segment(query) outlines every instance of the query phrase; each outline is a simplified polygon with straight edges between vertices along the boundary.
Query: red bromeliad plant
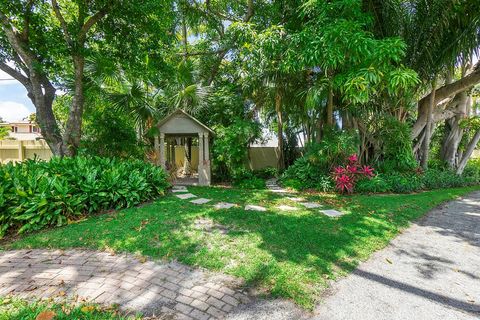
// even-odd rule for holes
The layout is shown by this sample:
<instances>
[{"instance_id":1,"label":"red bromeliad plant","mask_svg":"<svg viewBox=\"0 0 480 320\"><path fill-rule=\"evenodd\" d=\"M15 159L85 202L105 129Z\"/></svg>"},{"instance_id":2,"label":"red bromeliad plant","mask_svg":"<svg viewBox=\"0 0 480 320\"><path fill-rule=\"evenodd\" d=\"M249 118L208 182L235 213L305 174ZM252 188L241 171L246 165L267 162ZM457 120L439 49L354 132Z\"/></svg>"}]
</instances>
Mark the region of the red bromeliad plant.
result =
<instances>
[{"instance_id":1,"label":"red bromeliad plant","mask_svg":"<svg viewBox=\"0 0 480 320\"><path fill-rule=\"evenodd\" d=\"M362 166L359 164L357 154L353 154L347 158L348 164L345 166L338 166L334 168L333 173L333 177L335 181L336 189L341 193L352 193L354 189L356 181L363 178L371 179L374 175L374 169L371 167L366 165Z\"/></svg>"}]
</instances>

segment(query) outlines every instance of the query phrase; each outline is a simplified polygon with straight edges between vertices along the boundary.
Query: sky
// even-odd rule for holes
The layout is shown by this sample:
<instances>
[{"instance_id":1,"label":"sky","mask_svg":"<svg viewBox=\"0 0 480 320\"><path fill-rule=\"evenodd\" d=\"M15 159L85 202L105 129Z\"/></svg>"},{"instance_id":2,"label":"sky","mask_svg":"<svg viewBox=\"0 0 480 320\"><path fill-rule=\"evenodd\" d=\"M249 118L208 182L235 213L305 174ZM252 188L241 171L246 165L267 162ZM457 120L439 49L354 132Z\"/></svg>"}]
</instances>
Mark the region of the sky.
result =
<instances>
[{"instance_id":1,"label":"sky","mask_svg":"<svg viewBox=\"0 0 480 320\"><path fill-rule=\"evenodd\" d=\"M34 107L27 95L26 89L16 80L0 80L0 117L5 121L11 122L21 120L35 111ZM2 71L0 71L0 79L11 79L10 76Z\"/></svg>"}]
</instances>

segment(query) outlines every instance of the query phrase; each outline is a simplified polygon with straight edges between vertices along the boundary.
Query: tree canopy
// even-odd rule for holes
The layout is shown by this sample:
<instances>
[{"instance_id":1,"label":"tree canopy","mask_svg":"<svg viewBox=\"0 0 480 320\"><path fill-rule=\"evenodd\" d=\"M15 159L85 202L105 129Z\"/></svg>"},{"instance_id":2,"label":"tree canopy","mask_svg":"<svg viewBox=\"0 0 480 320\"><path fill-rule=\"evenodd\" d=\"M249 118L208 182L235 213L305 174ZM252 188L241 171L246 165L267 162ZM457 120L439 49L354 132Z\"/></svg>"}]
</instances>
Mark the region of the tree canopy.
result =
<instances>
[{"instance_id":1,"label":"tree canopy","mask_svg":"<svg viewBox=\"0 0 480 320\"><path fill-rule=\"evenodd\" d=\"M477 62L480 39L480 2L464 0L405 1L395 0L274 1L260 0L165 0L159 1L14 0L0 3L0 68L23 84L36 108L37 120L53 152L59 155L76 155L83 141L92 141L96 136L109 137L95 128L111 118L127 128L124 137L132 140L131 130L135 131L137 143L148 149L153 147L153 123L176 107L194 114L208 125L220 128L224 137L234 137L225 131L245 129L241 144L246 146L261 133L247 125L260 126L275 133L279 142L279 168L283 169L295 160L295 148L321 143L332 132L356 132L358 156L363 163L390 164L402 170L438 161L461 173L479 139L476 86L480 81L480 66ZM393 151L396 146L403 146L398 154ZM231 158L230 163L241 163Z\"/></svg>"}]
</instances>

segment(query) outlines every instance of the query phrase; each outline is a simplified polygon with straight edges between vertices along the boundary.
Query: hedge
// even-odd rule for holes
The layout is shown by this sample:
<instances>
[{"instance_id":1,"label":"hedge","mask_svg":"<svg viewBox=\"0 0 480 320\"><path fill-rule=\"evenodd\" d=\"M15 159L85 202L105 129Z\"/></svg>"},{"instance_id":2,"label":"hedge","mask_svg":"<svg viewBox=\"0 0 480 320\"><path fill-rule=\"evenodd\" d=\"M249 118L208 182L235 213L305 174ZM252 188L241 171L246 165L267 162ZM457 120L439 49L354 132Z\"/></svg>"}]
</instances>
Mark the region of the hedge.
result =
<instances>
[{"instance_id":1,"label":"hedge","mask_svg":"<svg viewBox=\"0 0 480 320\"><path fill-rule=\"evenodd\" d=\"M127 208L162 195L169 186L166 173L159 167L137 160L125 160L95 157L76 157L72 158L54 158L49 161L29 160L16 164L0 165L0 239L10 230L15 230L19 233L37 230L49 226L60 226L85 215L100 212L104 210Z\"/></svg>"}]
</instances>

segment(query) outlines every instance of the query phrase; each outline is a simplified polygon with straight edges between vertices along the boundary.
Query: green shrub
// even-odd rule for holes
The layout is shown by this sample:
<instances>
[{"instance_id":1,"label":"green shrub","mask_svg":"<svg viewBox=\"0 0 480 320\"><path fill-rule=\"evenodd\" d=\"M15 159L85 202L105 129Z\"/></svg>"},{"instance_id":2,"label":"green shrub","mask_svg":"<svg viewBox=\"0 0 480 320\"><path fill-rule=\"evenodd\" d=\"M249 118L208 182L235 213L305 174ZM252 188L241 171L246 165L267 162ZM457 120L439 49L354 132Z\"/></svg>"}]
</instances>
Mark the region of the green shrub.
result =
<instances>
[{"instance_id":1,"label":"green shrub","mask_svg":"<svg viewBox=\"0 0 480 320\"><path fill-rule=\"evenodd\" d=\"M294 181L298 182L298 188L295 188L292 184L288 186L297 189L305 189L314 188L318 181L321 176L320 168L317 168L306 156L299 159L285 171L281 178L281 181L283 185L287 186L286 183L291 183Z\"/></svg>"},{"instance_id":2,"label":"green shrub","mask_svg":"<svg viewBox=\"0 0 480 320\"><path fill-rule=\"evenodd\" d=\"M424 187L427 189L431 189L453 187L458 187L471 185L479 181L474 178L467 175L458 175L454 172L450 170L429 169L425 173L423 177Z\"/></svg>"},{"instance_id":3,"label":"green shrub","mask_svg":"<svg viewBox=\"0 0 480 320\"><path fill-rule=\"evenodd\" d=\"M320 175L316 180L317 180L315 185L314 188L315 189L322 192L330 192L335 190L335 185L334 181L331 176L324 175Z\"/></svg>"},{"instance_id":4,"label":"green shrub","mask_svg":"<svg viewBox=\"0 0 480 320\"><path fill-rule=\"evenodd\" d=\"M383 176L386 182L390 187L391 191L395 193L409 193L418 191L423 189L423 185L422 176L418 174L414 173L396 173L396 172Z\"/></svg>"},{"instance_id":5,"label":"green shrub","mask_svg":"<svg viewBox=\"0 0 480 320\"><path fill-rule=\"evenodd\" d=\"M289 178L291 179L283 179L282 178L281 183L283 187L291 188L297 190L301 190L305 189L303 185L303 182L297 179L293 179Z\"/></svg>"},{"instance_id":6,"label":"green shrub","mask_svg":"<svg viewBox=\"0 0 480 320\"><path fill-rule=\"evenodd\" d=\"M97 212L104 210L126 208L154 198L162 194L169 186L165 172L160 168L138 160L124 160L94 157L77 157L73 158L54 158L47 162L34 160L28 160L18 164L8 164L0 167L0 238L10 229L18 229L18 233L37 230L48 226L60 226L85 214Z\"/></svg>"},{"instance_id":7,"label":"green shrub","mask_svg":"<svg viewBox=\"0 0 480 320\"><path fill-rule=\"evenodd\" d=\"M430 169L423 173L412 172L408 173L400 173L396 172L387 174L380 174L370 180L359 181L355 189L356 192L365 193L390 192L399 193L405 193L442 188L448 188L468 186L480 183L480 175L477 175L477 169L473 163L470 168L470 172L466 172L461 176L450 170L446 169Z\"/></svg>"},{"instance_id":8,"label":"green shrub","mask_svg":"<svg viewBox=\"0 0 480 320\"><path fill-rule=\"evenodd\" d=\"M110 108L91 109L85 120L85 125L83 132L81 144L79 152L81 154L92 156L124 158L143 159L147 148L137 136L134 125L129 117Z\"/></svg>"},{"instance_id":9,"label":"green shrub","mask_svg":"<svg viewBox=\"0 0 480 320\"><path fill-rule=\"evenodd\" d=\"M265 180L261 178L255 176L253 172L246 169L241 169L243 170L237 170L235 174L232 178L234 186L243 189L264 189L266 186Z\"/></svg>"},{"instance_id":10,"label":"green shrub","mask_svg":"<svg viewBox=\"0 0 480 320\"><path fill-rule=\"evenodd\" d=\"M265 189L265 180L262 179L254 176L250 178L238 181L234 181L234 186L235 186L241 189Z\"/></svg>"},{"instance_id":11,"label":"green shrub","mask_svg":"<svg viewBox=\"0 0 480 320\"><path fill-rule=\"evenodd\" d=\"M391 190L391 185L384 179L382 175L378 175L370 179L363 179L358 181L355 187L355 192L364 193L381 193L390 192Z\"/></svg>"},{"instance_id":12,"label":"green shrub","mask_svg":"<svg viewBox=\"0 0 480 320\"><path fill-rule=\"evenodd\" d=\"M250 120L236 119L230 126L223 126L219 125L214 127L216 134L213 144L213 165L214 177L219 180L224 181L230 179L235 180L235 176L241 176L246 169L245 168L248 158L248 145L258 137L261 133L259 124Z\"/></svg>"},{"instance_id":13,"label":"green shrub","mask_svg":"<svg viewBox=\"0 0 480 320\"><path fill-rule=\"evenodd\" d=\"M388 173L403 172L409 172L416 169L418 165L413 154L413 149L411 137L411 130L408 123L401 122L397 119L392 117L386 117L379 133L380 140L383 142L382 148L383 154L383 159L376 167L381 172Z\"/></svg>"},{"instance_id":14,"label":"green shrub","mask_svg":"<svg viewBox=\"0 0 480 320\"><path fill-rule=\"evenodd\" d=\"M463 175L463 176L468 177L474 181L479 182L480 182L480 159L476 158L470 160L464 170Z\"/></svg>"},{"instance_id":15,"label":"green shrub","mask_svg":"<svg viewBox=\"0 0 480 320\"><path fill-rule=\"evenodd\" d=\"M4 126L0 126L0 140L2 140L8 137L9 136L10 128L11 127ZM0 118L0 123L2 122Z\"/></svg>"},{"instance_id":16,"label":"green shrub","mask_svg":"<svg viewBox=\"0 0 480 320\"><path fill-rule=\"evenodd\" d=\"M299 185L298 189L305 189L318 188L322 191L329 191L334 188L330 178L331 170L336 166L342 164L347 157L356 152L357 138L355 134L347 132L330 131L319 144L312 144L308 146L306 154L300 158L284 172L281 178L282 184L294 188L294 185ZM292 181L298 181L299 183L292 183Z\"/></svg>"},{"instance_id":17,"label":"green shrub","mask_svg":"<svg viewBox=\"0 0 480 320\"><path fill-rule=\"evenodd\" d=\"M278 169L273 167L267 167L262 169L256 170L254 170L253 173L256 177L260 178L265 179L273 178L278 176Z\"/></svg>"}]
</instances>

